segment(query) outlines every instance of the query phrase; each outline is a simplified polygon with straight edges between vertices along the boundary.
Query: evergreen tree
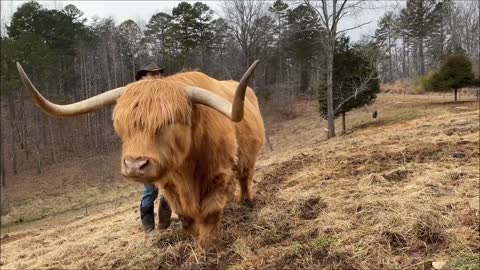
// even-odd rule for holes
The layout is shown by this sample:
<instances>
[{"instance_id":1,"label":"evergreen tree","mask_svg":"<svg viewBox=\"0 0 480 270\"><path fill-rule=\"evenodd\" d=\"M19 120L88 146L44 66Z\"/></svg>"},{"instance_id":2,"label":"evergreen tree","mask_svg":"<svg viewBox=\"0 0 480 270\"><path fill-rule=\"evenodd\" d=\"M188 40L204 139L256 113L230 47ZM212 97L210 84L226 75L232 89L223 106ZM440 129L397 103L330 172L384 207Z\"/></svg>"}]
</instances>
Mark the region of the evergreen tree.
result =
<instances>
[{"instance_id":1,"label":"evergreen tree","mask_svg":"<svg viewBox=\"0 0 480 270\"><path fill-rule=\"evenodd\" d=\"M454 25L457 19L452 17L459 15L455 3L450 0L445 0L437 4L435 13L431 20L432 24L432 29L426 41L426 45L428 50L429 60L428 67L435 70L445 59L448 55L456 53L464 53L457 31Z\"/></svg>"},{"instance_id":2,"label":"evergreen tree","mask_svg":"<svg viewBox=\"0 0 480 270\"><path fill-rule=\"evenodd\" d=\"M396 37L396 25L395 27L396 20L395 16L393 12L388 12L379 20L378 27L375 33L375 38L378 45L383 44L383 47L388 51L384 60L383 58L382 65L383 77L385 82L389 82L395 80L394 72L394 68L392 50L394 50L394 44ZM385 59L387 64L385 64Z\"/></svg>"},{"instance_id":3,"label":"evergreen tree","mask_svg":"<svg viewBox=\"0 0 480 270\"><path fill-rule=\"evenodd\" d=\"M281 0L276 0L273 5L269 7L269 11L273 13L275 17L276 38L277 48L277 52L276 61L274 61L274 68L278 69L277 75L278 79L275 81L282 82L284 79L284 72L285 66L283 53L285 45L284 42L285 37L284 36L288 7L289 7L287 3Z\"/></svg>"},{"instance_id":4,"label":"evergreen tree","mask_svg":"<svg viewBox=\"0 0 480 270\"><path fill-rule=\"evenodd\" d=\"M141 43L143 36L143 34L139 26L132 20L126 20L119 25L116 30L116 34L119 44L123 58L128 67L130 68L132 76L132 81L134 80L136 71L142 64L137 61L141 48L142 44Z\"/></svg>"},{"instance_id":5,"label":"evergreen tree","mask_svg":"<svg viewBox=\"0 0 480 270\"><path fill-rule=\"evenodd\" d=\"M150 45L150 49L157 63L167 67L166 72L170 72L171 68L170 69L172 59L171 54L171 45L168 41L167 33L171 27L172 16L162 12L160 12L153 15L146 26L145 34L147 43Z\"/></svg>"},{"instance_id":6,"label":"evergreen tree","mask_svg":"<svg viewBox=\"0 0 480 270\"><path fill-rule=\"evenodd\" d=\"M402 21L403 31L407 36L415 41L415 49L418 53L417 72L421 75L425 74L425 42L434 28L434 24L438 21L438 17L441 16L439 11L440 7L435 0L407 0L406 7L401 10L400 17Z\"/></svg>"},{"instance_id":7,"label":"evergreen tree","mask_svg":"<svg viewBox=\"0 0 480 270\"><path fill-rule=\"evenodd\" d=\"M320 46L322 33L320 25L318 23L318 18L316 12L309 6L302 4L291 10L288 10L288 33L287 31L288 39L288 52L292 54L294 58L300 66L300 82L299 93L304 94L308 87L311 75L312 65L312 61Z\"/></svg>"},{"instance_id":8,"label":"evergreen tree","mask_svg":"<svg viewBox=\"0 0 480 270\"><path fill-rule=\"evenodd\" d=\"M336 50L334 56L334 71L333 75L334 101L334 108L338 108L339 105L343 103L340 110L336 110L335 118L342 114L342 125L344 134L346 127L345 118L346 112L356 108L371 104L375 101L377 95L380 91L380 85L376 75L375 68L371 63L364 47L370 45L361 45L351 46L349 38L344 35L337 38ZM322 117L327 119L326 87L322 86L319 97L320 111ZM356 94L356 92L365 79L371 77L366 83L367 90ZM354 97L345 102L350 96L354 95Z\"/></svg>"},{"instance_id":9,"label":"evergreen tree","mask_svg":"<svg viewBox=\"0 0 480 270\"><path fill-rule=\"evenodd\" d=\"M59 92L65 89L71 89L75 82L75 78L73 65L76 54L76 48L80 39L85 36L86 28L84 24L84 20L80 19L83 14L73 5L69 5L63 10L47 10L37 3L32 1L24 4L13 14L10 26L7 28L9 37L16 43L18 56L18 60L25 60L27 68L34 67L36 70L35 74L52 78L48 83L53 84L59 84L57 88ZM35 53L37 51L41 52L38 57L27 57L27 55ZM38 63L31 59L42 59ZM25 41L29 43L26 47L23 46ZM29 65L29 61L34 62Z\"/></svg>"},{"instance_id":10,"label":"evergreen tree","mask_svg":"<svg viewBox=\"0 0 480 270\"><path fill-rule=\"evenodd\" d=\"M432 80L430 84L433 91L449 91L454 90L454 94L455 102L457 101L457 90L464 87L474 84L474 74L472 71L472 64L470 60L465 55L461 54L455 54L447 57L446 61L442 65L438 71L432 76Z\"/></svg>"},{"instance_id":11,"label":"evergreen tree","mask_svg":"<svg viewBox=\"0 0 480 270\"><path fill-rule=\"evenodd\" d=\"M200 67L204 67L207 56L208 52L211 48L210 46L213 42L215 35L213 31L213 11L205 4L198 2L194 3L193 5L187 2L182 2L172 10L172 26L169 32L170 37L175 44L173 45L178 49L176 54L177 61L181 64L180 69L191 66L193 60L197 60ZM192 54L197 48L199 53L194 58Z\"/></svg>"}]
</instances>

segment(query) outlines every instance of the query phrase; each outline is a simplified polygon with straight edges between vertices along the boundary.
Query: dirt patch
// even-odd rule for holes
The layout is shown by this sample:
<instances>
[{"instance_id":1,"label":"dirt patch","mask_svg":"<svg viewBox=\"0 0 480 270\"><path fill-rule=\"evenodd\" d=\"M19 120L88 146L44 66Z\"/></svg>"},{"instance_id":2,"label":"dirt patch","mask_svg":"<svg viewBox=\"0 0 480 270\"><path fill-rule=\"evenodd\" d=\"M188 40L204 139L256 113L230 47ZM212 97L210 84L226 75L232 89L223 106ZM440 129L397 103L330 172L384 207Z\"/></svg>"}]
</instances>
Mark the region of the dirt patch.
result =
<instances>
[{"instance_id":1,"label":"dirt patch","mask_svg":"<svg viewBox=\"0 0 480 270\"><path fill-rule=\"evenodd\" d=\"M413 228L416 236L419 240L425 243L428 250L438 248L442 245L446 243L447 239L447 235L444 228L440 223L441 217L435 214L425 215L419 217L418 221Z\"/></svg>"},{"instance_id":2,"label":"dirt patch","mask_svg":"<svg viewBox=\"0 0 480 270\"><path fill-rule=\"evenodd\" d=\"M400 168L393 170L383 175L384 178L389 181L398 182L402 181L406 179L409 173L409 171L405 169L401 168Z\"/></svg>"},{"instance_id":3,"label":"dirt patch","mask_svg":"<svg viewBox=\"0 0 480 270\"><path fill-rule=\"evenodd\" d=\"M305 199L298 203L297 208L297 212L299 213L299 217L302 219L307 220L311 220L317 218L322 211L326 208L327 208L327 204L319 197L312 197Z\"/></svg>"},{"instance_id":4,"label":"dirt patch","mask_svg":"<svg viewBox=\"0 0 480 270\"><path fill-rule=\"evenodd\" d=\"M302 153L302 154L294 156L294 157L287 161L279 164L272 164L269 172L265 173L262 180L257 185L258 189L263 189L268 185L271 189L274 185L283 183L287 179L292 175L313 163L318 161L318 158L315 156Z\"/></svg>"},{"instance_id":5,"label":"dirt patch","mask_svg":"<svg viewBox=\"0 0 480 270\"><path fill-rule=\"evenodd\" d=\"M396 251L404 249L407 245L407 241L405 237L401 234L396 232L389 231L385 231L381 234L384 238L386 243L392 250L396 250Z\"/></svg>"}]
</instances>

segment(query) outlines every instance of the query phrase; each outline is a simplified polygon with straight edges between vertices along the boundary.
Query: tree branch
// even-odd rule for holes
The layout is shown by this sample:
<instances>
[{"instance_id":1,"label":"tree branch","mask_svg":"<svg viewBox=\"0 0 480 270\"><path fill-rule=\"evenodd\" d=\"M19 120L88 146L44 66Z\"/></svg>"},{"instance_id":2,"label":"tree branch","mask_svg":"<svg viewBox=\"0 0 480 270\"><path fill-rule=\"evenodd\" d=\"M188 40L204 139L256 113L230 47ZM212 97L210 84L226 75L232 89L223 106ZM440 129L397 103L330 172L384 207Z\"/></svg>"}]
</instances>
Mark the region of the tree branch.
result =
<instances>
[{"instance_id":1,"label":"tree branch","mask_svg":"<svg viewBox=\"0 0 480 270\"><path fill-rule=\"evenodd\" d=\"M352 30L354 30L355 29L371 23L373 21L368 21L370 22L363 23L359 25L352 27L342 30L341 30L337 32L338 34Z\"/></svg>"},{"instance_id":2,"label":"tree branch","mask_svg":"<svg viewBox=\"0 0 480 270\"><path fill-rule=\"evenodd\" d=\"M372 69L372 71L366 79L362 82L360 86L356 88L355 93L340 102L334 110L334 114L336 115L342 108L347 102L355 98L360 94L368 90L368 85L369 81L373 79L375 74L377 70L376 69ZM387 51L393 47L397 40L397 37L395 37L390 46L385 50L381 53L377 55L374 54L371 58L371 64L372 66L379 60L377 59L382 59L387 53ZM380 44L377 44L378 47L382 47L384 45L385 41L386 40L382 40Z\"/></svg>"},{"instance_id":3,"label":"tree branch","mask_svg":"<svg viewBox=\"0 0 480 270\"><path fill-rule=\"evenodd\" d=\"M373 72L368 76L369 78L365 80L364 81L361 85L361 86L356 89L355 93L343 100L334 110L334 114L336 115L342 108L344 104L345 104L352 99L357 97L357 95L362 93L369 89L368 88L367 85L370 80L374 78L373 77L374 72Z\"/></svg>"},{"instance_id":4,"label":"tree branch","mask_svg":"<svg viewBox=\"0 0 480 270\"><path fill-rule=\"evenodd\" d=\"M347 3L347 0L344 0L340 7L338 11L335 15L334 20L336 21L333 23L337 24L341 16L341 15L346 3Z\"/></svg>"}]
</instances>

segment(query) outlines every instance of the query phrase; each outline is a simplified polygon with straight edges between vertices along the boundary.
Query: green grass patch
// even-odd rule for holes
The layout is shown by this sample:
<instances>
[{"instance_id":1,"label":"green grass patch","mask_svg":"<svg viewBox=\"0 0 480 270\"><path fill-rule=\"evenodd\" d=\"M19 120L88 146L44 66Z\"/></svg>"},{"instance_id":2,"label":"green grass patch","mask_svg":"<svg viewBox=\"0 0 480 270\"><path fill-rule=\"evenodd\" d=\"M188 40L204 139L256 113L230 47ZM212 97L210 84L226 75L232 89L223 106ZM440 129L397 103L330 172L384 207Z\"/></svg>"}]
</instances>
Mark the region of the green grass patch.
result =
<instances>
[{"instance_id":1,"label":"green grass patch","mask_svg":"<svg viewBox=\"0 0 480 270\"><path fill-rule=\"evenodd\" d=\"M375 121L368 120L370 122L360 124L353 127L356 129L362 129L371 127L375 127L391 125L405 122L413 120L422 117L426 115L425 111L423 111L418 109L406 108L398 109L391 111L379 112L379 119Z\"/></svg>"},{"instance_id":2,"label":"green grass patch","mask_svg":"<svg viewBox=\"0 0 480 270\"><path fill-rule=\"evenodd\" d=\"M480 269L480 259L478 255L460 255L462 256L455 257L447 264L445 269L452 270L476 270Z\"/></svg>"}]
</instances>

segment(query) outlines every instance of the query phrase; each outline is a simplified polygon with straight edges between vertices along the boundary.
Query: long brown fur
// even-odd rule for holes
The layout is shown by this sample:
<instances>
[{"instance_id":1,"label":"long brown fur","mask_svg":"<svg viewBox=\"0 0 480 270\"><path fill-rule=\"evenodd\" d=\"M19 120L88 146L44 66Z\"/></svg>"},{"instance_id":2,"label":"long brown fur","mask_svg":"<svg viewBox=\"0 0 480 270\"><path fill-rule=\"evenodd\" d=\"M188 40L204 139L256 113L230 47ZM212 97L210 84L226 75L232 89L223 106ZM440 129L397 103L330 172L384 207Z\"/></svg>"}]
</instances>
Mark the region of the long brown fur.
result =
<instances>
[{"instance_id":1,"label":"long brown fur","mask_svg":"<svg viewBox=\"0 0 480 270\"><path fill-rule=\"evenodd\" d=\"M235 123L212 108L190 103L183 89L186 85L204 88L216 93L232 101L238 82L230 81L219 81L199 72L187 72L161 79L136 82L128 85L124 95L120 98L114 111L114 126L117 132L122 138L124 146L122 156L146 156L154 159L157 165L166 167L167 172L153 182L162 189L167 200L174 211L184 220L190 220L184 225L186 229L198 236L201 246L207 246L210 242L212 233L216 232L223 209L232 193L234 168L241 188L241 200L252 200L251 184L256 160L264 143L265 132L256 96L249 87L246 95L244 119L240 123ZM165 137L154 137L157 130L162 128Z\"/></svg>"},{"instance_id":2,"label":"long brown fur","mask_svg":"<svg viewBox=\"0 0 480 270\"><path fill-rule=\"evenodd\" d=\"M140 129L148 133L154 132L158 129L174 123L189 123L191 116L191 106L184 90L177 84L165 81L160 85L157 80L142 80L129 85L128 90L124 94L122 98L117 101L117 105L114 110L114 125L126 129L119 132L123 133L125 132L130 134L136 132Z\"/></svg>"}]
</instances>

